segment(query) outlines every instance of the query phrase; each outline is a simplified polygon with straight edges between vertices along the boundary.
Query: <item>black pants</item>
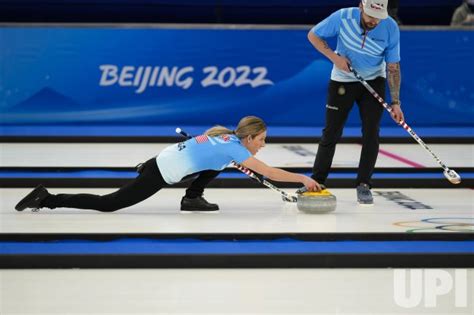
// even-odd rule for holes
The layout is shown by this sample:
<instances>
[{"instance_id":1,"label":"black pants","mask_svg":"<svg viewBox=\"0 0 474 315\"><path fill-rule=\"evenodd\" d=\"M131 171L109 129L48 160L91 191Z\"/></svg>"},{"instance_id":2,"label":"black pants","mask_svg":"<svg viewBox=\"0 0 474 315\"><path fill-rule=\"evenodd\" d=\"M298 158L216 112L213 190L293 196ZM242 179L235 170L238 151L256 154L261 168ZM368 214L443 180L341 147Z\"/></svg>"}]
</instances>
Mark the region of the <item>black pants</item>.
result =
<instances>
[{"instance_id":1,"label":"black pants","mask_svg":"<svg viewBox=\"0 0 474 315\"><path fill-rule=\"evenodd\" d=\"M133 180L115 192L105 195L83 194L61 194L48 196L42 203L40 207L47 207L52 209L60 207L97 210L104 212L111 212L131 206L140 202L152 196L162 188L169 185L164 180L157 166L155 158L146 161L138 176ZM192 182L186 193L186 197L193 198L202 195L205 188L221 171L208 170L198 173L198 177Z\"/></svg>"},{"instance_id":2,"label":"black pants","mask_svg":"<svg viewBox=\"0 0 474 315\"><path fill-rule=\"evenodd\" d=\"M359 108L360 117L362 122L362 149L360 157L356 184L362 183L371 184L370 182L378 155L379 145L379 130L380 122L383 112L383 108L361 83L357 82L338 82L330 80L328 91L328 95L326 109L326 119L325 126L318 149L313 168L313 173L312 177L317 181L324 184L328 176L332 163L336 146L342 135L344 126L355 101ZM379 77L368 82L376 91L381 96L385 95L385 78Z\"/></svg>"}]
</instances>

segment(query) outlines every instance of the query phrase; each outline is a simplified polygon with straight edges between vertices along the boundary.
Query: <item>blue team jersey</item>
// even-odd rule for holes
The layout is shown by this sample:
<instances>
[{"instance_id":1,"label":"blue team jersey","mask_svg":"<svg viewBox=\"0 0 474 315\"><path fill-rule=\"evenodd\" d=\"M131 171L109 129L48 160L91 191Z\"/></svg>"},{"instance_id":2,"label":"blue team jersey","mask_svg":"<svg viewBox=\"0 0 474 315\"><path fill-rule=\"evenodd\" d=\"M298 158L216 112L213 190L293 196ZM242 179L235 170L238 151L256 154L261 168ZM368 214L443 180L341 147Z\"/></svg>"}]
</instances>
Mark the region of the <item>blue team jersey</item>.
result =
<instances>
[{"instance_id":1,"label":"blue team jersey","mask_svg":"<svg viewBox=\"0 0 474 315\"><path fill-rule=\"evenodd\" d=\"M173 184L182 180L185 176L205 170L222 170L233 161L241 163L251 157L251 153L242 145L239 138L234 135L222 135L213 137L202 135L190 139L186 141L172 145L166 148L158 155L156 159L158 167L165 181L169 184Z\"/></svg>"},{"instance_id":2,"label":"blue team jersey","mask_svg":"<svg viewBox=\"0 0 474 315\"><path fill-rule=\"evenodd\" d=\"M379 76L386 77L386 63L396 63L400 61L400 33L397 23L390 17L381 21L375 28L371 30L365 35L360 23L361 17L360 9L355 7L338 10L312 28L312 32L319 37L324 38L337 37L337 44L336 51L339 55L344 56L350 60L352 65L364 79L369 80L374 79ZM352 73L345 72L333 66L331 75L331 79L335 81L346 82L352 82L357 80Z\"/></svg>"}]
</instances>

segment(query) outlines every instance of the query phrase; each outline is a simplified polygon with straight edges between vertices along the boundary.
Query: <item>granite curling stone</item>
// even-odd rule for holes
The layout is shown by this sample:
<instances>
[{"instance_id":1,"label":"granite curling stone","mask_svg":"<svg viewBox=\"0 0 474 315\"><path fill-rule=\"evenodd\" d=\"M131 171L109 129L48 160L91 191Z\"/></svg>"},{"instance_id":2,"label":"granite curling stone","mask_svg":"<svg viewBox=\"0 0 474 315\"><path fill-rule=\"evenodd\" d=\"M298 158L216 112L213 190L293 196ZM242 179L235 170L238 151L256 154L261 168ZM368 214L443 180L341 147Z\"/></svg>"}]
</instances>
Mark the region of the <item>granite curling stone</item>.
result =
<instances>
[{"instance_id":1,"label":"granite curling stone","mask_svg":"<svg viewBox=\"0 0 474 315\"><path fill-rule=\"evenodd\" d=\"M305 213L315 214L333 212L336 208L337 202L336 197L332 194L326 189L324 189L318 192L304 192L298 195L297 204L297 209Z\"/></svg>"}]
</instances>

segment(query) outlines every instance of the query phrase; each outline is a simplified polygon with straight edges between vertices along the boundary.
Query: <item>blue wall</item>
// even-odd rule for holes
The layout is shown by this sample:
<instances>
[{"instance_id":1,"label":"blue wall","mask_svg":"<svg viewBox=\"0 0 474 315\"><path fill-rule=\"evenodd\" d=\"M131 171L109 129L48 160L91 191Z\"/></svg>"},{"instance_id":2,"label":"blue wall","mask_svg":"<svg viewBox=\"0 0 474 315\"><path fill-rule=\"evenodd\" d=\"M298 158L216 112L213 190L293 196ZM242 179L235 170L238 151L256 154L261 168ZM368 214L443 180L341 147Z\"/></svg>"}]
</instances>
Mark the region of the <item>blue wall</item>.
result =
<instances>
[{"instance_id":1,"label":"blue wall","mask_svg":"<svg viewBox=\"0 0 474 315\"><path fill-rule=\"evenodd\" d=\"M233 124L241 116L251 114L263 117L270 126L323 126L327 83L331 67L330 63L312 48L306 38L306 30L187 29L95 28L64 28L60 27L30 28L0 28L2 47L0 51L0 122L2 126L27 125L168 125L172 124L189 125ZM473 126L474 114L473 63L474 31L402 31L402 100L407 122L420 126ZM353 111L347 126L359 126L357 111ZM382 124L394 126L386 114Z\"/></svg>"}]
</instances>

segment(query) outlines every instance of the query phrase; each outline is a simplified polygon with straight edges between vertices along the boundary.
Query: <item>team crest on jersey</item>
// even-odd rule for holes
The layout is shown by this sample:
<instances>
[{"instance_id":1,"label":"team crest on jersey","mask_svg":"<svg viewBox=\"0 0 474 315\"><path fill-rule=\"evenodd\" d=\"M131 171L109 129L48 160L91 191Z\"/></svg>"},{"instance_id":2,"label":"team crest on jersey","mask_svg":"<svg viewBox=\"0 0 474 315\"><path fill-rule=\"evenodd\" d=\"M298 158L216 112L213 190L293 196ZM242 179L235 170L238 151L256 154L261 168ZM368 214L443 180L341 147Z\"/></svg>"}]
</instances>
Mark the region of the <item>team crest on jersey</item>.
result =
<instances>
[{"instance_id":1,"label":"team crest on jersey","mask_svg":"<svg viewBox=\"0 0 474 315\"><path fill-rule=\"evenodd\" d=\"M342 84L338 89L338 91L337 91L339 95L344 95L346 92L345 88Z\"/></svg>"},{"instance_id":2,"label":"team crest on jersey","mask_svg":"<svg viewBox=\"0 0 474 315\"><path fill-rule=\"evenodd\" d=\"M228 142L230 140L230 136L225 134L223 135L221 135L222 140L225 140L223 141Z\"/></svg>"}]
</instances>

